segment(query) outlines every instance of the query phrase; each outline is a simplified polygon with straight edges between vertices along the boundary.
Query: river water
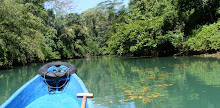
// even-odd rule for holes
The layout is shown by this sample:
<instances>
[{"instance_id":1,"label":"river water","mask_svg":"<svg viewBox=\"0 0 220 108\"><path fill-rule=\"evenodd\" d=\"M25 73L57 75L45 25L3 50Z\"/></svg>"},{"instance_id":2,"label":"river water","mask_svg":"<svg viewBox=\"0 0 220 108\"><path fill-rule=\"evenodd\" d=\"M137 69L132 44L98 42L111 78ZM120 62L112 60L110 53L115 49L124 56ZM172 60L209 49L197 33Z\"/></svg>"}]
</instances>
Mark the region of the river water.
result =
<instances>
[{"instance_id":1,"label":"river water","mask_svg":"<svg viewBox=\"0 0 220 108\"><path fill-rule=\"evenodd\" d=\"M78 75L84 82L89 92L93 93L94 95L93 101L96 108L220 108L220 59L212 58L186 57L171 57L149 58L121 58L104 56L106 57L100 57L88 59L61 60L74 64L78 70ZM35 63L25 66L19 66L6 70L0 70L0 105L6 100L19 88L36 75L38 70L43 64L41 63Z\"/></svg>"}]
</instances>

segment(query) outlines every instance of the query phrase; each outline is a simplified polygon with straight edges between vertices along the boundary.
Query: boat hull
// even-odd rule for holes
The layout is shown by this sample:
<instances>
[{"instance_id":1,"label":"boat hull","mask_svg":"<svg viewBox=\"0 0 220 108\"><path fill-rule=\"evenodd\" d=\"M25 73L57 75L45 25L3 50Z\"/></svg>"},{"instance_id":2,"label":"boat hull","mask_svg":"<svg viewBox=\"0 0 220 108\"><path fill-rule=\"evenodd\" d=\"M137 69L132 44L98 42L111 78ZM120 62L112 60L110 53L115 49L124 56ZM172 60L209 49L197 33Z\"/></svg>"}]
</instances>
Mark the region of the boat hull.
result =
<instances>
[{"instance_id":1,"label":"boat hull","mask_svg":"<svg viewBox=\"0 0 220 108\"><path fill-rule=\"evenodd\" d=\"M22 108L26 107L33 108L31 107L38 108L46 107L48 108L57 107L62 108L73 107L75 108L80 107L82 100L82 98L77 98L77 93L88 93L88 91L81 79L75 74L70 75L70 79L66 85L63 91L58 91L54 93L56 94L49 94L48 91L48 87L44 82L44 78L43 78L39 75L37 75L32 79L29 81L14 93L6 102L1 105L1 108ZM86 108L92 108L94 107L92 102L91 99L87 99Z\"/></svg>"}]
</instances>

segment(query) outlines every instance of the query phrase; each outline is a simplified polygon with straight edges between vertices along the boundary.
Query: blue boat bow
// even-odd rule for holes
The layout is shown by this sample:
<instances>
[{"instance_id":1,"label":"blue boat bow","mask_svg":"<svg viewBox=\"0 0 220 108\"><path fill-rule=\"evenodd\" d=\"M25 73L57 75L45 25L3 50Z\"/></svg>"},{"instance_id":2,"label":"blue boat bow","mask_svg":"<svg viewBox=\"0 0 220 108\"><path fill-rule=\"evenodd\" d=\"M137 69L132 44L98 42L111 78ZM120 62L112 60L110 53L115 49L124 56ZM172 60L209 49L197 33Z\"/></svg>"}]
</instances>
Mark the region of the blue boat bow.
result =
<instances>
[{"instance_id":1,"label":"blue boat bow","mask_svg":"<svg viewBox=\"0 0 220 108\"><path fill-rule=\"evenodd\" d=\"M44 82L44 78L42 76L38 75L37 75L32 79L29 81L19 89L6 101L1 105L1 108L25 108L23 107L32 108L70 108L68 107L76 108L80 108L82 102L82 98L77 98L77 93L88 93L88 91L81 79L74 73L67 78L69 78L67 83L65 85L62 90L58 90L56 89L55 93L52 93L48 92L48 85ZM94 108L93 104L91 99L88 98L86 102L86 108Z\"/></svg>"}]
</instances>

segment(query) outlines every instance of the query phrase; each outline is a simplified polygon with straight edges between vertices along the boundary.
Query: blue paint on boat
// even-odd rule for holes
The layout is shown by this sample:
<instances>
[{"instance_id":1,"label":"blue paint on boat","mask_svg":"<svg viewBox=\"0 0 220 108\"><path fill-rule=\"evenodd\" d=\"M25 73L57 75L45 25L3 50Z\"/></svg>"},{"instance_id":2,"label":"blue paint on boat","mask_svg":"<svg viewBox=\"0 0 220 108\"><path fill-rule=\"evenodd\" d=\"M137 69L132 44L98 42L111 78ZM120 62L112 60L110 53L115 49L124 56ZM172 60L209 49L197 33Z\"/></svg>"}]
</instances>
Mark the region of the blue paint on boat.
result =
<instances>
[{"instance_id":1,"label":"blue paint on boat","mask_svg":"<svg viewBox=\"0 0 220 108\"><path fill-rule=\"evenodd\" d=\"M82 98L77 98L77 93L88 93L88 91L81 79L74 73L75 74L70 75L69 80L65 87L64 87L63 91L56 91L55 94L50 94L48 91L48 87L44 82L44 78L39 75L37 75L32 79L29 81L19 89L5 102L1 105L1 108L25 108L23 107L32 108L71 108L69 107L76 108L80 108L82 100ZM91 99L88 98L86 104L86 108L94 108L94 106Z\"/></svg>"},{"instance_id":2,"label":"blue paint on boat","mask_svg":"<svg viewBox=\"0 0 220 108\"><path fill-rule=\"evenodd\" d=\"M52 108L57 108L55 107L60 108L80 108L80 104L78 104L76 100L72 97L71 97L65 93L57 93L56 91L56 93L52 95L48 94L41 97L37 99L27 106L26 108L48 108L48 106Z\"/></svg>"}]
</instances>

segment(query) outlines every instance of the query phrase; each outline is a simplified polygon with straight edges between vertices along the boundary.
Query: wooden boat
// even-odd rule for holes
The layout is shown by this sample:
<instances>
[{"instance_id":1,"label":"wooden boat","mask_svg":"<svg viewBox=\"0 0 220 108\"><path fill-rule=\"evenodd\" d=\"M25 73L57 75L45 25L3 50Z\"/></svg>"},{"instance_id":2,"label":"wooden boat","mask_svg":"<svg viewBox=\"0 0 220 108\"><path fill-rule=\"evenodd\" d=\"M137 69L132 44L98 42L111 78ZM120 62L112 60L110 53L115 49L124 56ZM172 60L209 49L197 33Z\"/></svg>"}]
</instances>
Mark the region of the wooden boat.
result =
<instances>
[{"instance_id":1,"label":"wooden boat","mask_svg":"<svg viewBox=\"0 0 220 108\"><path fill-rule=\"evenodd\" d=\"M25 108L23 107L32 108L78 108L83 107L88 108L92 108L94 107L92 101L88 96L93 97L93 95L92 94L88 94L88 91L81 79L76 75L76 71L75 67L72 67L72 71L73 73L67 75L67 77L60 75L62 76L57 77L55 72L50 75L52 76L47 76L45 75L50 73L48 72L47 72L43 75L37 75L32 79L29 81L19 89L6 101L1 105L1 108ZM47 71L52 70L56 69L55 68L63 66L69 70L69 66L72 66L67 63L61 62L56 62L52 63L49 63L45 65L39 70L39 74L47 69ZM56 77L49 78L48 77L54 76L52 75L54 74ZM55 63L56 66L51 66ZM81 96L84 98L79 98L79 96ZM67 64L68 66L65 65Z\"/></svg>"}]
</instances>

